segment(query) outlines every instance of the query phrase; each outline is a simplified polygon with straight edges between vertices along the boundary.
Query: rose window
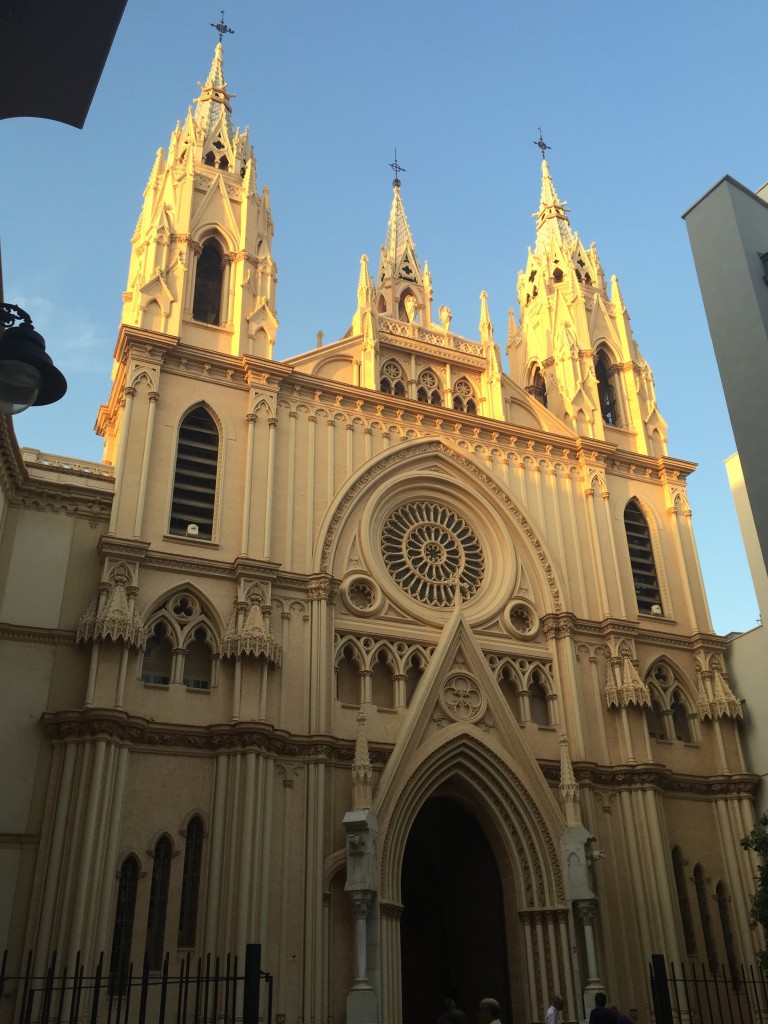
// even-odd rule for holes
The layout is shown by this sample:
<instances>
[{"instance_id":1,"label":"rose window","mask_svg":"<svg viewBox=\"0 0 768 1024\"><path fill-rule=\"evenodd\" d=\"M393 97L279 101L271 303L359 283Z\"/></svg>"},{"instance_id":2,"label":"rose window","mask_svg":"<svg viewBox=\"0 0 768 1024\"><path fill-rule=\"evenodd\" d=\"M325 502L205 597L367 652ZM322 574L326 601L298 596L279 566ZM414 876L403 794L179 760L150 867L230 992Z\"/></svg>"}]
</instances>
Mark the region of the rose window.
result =
<instances>
[{"instance_id":1,"label":"rose window","mask_svg":"<svg viewBox=\"0 0 768 1024\"><path fill-rule=\"evenodd\" d=\"M410 502L400 507L389 516L383 528L381 544L384 561L392 578L406 593L418 600L437 607L447 607L455 602L456 590L459 586L463 598L469 598L476 592L484 576L485 566L482 549L475 534L459 515L445 506L430 502Z\"/></svg>"}]
</instances>

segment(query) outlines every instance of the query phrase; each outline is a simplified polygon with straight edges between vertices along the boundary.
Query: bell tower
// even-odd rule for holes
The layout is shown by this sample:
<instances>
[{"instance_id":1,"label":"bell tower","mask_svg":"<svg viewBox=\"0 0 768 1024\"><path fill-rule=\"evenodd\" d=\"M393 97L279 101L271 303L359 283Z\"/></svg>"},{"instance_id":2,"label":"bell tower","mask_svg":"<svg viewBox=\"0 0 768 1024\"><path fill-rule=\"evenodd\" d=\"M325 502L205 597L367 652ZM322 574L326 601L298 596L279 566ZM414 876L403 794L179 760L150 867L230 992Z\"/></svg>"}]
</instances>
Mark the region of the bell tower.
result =
<instances>
[{"instance_id":1,"label":"bell tower","mask_svg":"<svg viewBox=\"0 0 768 1024\"><path fill-rule=\"evenodd\" d=\"M557 195L547 161L543 158L540 206L536 214L536 244L528 253L526 269L518 275L518 298L522 315L519 328L511 318L507 348L511 377L580 435L608 440L637 453L660 456L667 453L667 426L657 407L652 374L636 343L616 277L611 278L610 297L595 244L586 249L576 233L572 231L567 208Z\"/></svg>"},{"instance_id":2,"label":"bell tower","mask_svg":"<svg viewBox=\"0 0 768 1024\"><path fill-rule=\"evenodd\" d=\"M278 324L275 305L277 270L271 251L273 228L268 188L257 190L256 163L247 132L233 127L231 99L223 72L223 49L220 35L209 73L193 108L173 132L167 150L159 149L144 194L144 202L133 239L122 324L184 339L185 343L222 353L272 358Z\"/></svg>"}]
</instances>

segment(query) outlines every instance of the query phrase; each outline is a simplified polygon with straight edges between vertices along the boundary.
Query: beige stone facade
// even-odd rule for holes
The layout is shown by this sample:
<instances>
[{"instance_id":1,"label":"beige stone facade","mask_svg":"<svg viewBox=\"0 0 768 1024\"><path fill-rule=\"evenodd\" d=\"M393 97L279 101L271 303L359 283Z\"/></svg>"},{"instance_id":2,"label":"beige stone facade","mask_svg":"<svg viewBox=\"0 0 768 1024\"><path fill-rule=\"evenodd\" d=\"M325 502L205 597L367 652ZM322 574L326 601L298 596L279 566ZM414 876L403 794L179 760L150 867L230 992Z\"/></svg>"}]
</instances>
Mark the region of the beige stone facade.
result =
<instances>
[{"instance_id":1,"label":"beige stone facade","mask_svg":"<svg viewBox=\"0 0 768 1024\"><path fill-rule=\"evenodd\" d=\"M754 864L738 842L752 827L754 782L740 750L738 685L725 672L724 641L712 633L685 493L692 464L669 456L650 369L639 352L615 277L608 292L596 249L581 245L544 163L535 241L517 285L521 320L509 319L506 373L483 293L478 341L455 335L448 306L433 311L433 284L415 249L398 181L376 276L362 259L353 322L342 340L280 362L270 195L258 187L248 135L234 130L220 44L196 107L155 160L134 239L110 396L96 420L106 445L104 466L17 450L9 419L3 422L0 647L3 668L5 813L0 928L17 962L25 948L91 963L101 949L113 962L236 950L256 940L276 981L275 1011L287 1021L429 1021L452 990L468 1011L482 995L497 994L509 1024L540 1020L553 990L564 992L570 1020L582 1017L600 988L650 1017L646 964L652 952L680 961L752 962L756 940L747 923Z\"/></svg>"}]
</instances>

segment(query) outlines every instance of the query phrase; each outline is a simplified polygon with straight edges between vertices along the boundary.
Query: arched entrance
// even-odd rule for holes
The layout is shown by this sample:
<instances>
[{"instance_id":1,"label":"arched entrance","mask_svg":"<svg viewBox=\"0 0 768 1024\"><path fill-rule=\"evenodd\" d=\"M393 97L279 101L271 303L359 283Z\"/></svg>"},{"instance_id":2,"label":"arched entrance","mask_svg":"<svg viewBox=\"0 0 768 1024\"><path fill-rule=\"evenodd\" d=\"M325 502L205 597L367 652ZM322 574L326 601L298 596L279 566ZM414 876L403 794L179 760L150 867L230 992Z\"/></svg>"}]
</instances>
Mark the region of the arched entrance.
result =
<instances>
[{"instance_id":1,"label":"arched entrance","mask_svg":"<svg viewBox=\"0 0 768 1024\"><path fill-rule=\"evenodd\" d=\"M504 907L499 869L490 844L475 816L463 805L446 797L428 798L416 816L406 842L402 868L402 894L403 910L400 924L403 1024L433 1024L441 1014L443 998L453 996L472 1024L479 998L492 995L501 1002L503 1020L510 1021L509 977Z\"/></svg>"}]
</instances>

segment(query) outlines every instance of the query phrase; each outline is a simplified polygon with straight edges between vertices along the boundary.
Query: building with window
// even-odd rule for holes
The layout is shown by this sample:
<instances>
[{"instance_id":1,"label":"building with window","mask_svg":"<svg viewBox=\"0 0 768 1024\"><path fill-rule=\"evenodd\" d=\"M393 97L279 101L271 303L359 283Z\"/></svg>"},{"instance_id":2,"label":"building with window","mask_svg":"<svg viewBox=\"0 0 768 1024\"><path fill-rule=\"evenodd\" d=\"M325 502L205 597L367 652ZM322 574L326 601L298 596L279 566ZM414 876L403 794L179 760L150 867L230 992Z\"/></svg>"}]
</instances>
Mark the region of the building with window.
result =
<instances>
[{"instance_id":1,"label":"building with window","mask_svg":"<svg viewBox=\"0 0 768 1024\"><path fill-rule=\"evenodd\" d=\"M417 1022L436 1018L447 993L469 1010L483 994L498 993L509 1024L537 1020L552 991L563 992L573 1021L604 987L649 1016L646 965L652 952L719 965L752 961L756 939L747 922L754 863L738 842L752 827L754 787L739 742L741 700L724 664L725 640L712 634L685 491L692 464L668 454L665 425L615 277L608 288L595 246L582 245L543 161L535 240L517 284L520 317L509 317L505 369L483 292L477 340L452 333L449 306L433 311L433 281L417 253L397 178L378 268L361 261L353 320L343 339L281 361L269 191L259 187L249 137L234 127L220 44L195 107L155 160L133 240L110 395L96 417L105 452L103 465L17 450L9 419L1 422L0 636L4 702L2 754L7 806L0 850L0 928L16 964L25 950L91 964L103 949L116 988L132 963L232 951L257 940L275 980L274 1011L286 1021Z\"/></svg>"}]
</instances>

